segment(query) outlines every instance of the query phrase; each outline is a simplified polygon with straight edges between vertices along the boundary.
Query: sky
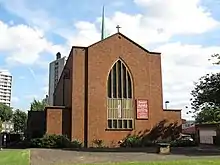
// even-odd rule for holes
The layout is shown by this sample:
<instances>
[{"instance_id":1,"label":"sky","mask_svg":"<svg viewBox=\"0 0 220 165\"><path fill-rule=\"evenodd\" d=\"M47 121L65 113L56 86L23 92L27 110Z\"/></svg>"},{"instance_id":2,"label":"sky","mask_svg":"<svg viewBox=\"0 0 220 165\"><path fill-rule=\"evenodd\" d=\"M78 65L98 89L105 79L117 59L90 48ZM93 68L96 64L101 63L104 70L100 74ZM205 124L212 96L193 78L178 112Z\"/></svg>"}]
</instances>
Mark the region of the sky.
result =
<instances>
[{"instance_id":1,"label":"sky","mask_svg":"<svg viewBox=\"0 0 220 165\"><path fill-rule=\"evenodd\" d=\"M218 9L220 6L220 0L92 0L94 1L84 0L77 1L75 0L40 0L36 1L32 0L0 0L0 69L7 70L13 75L12 102L12 107L27 110L30 108L30 103L34 98L39 99L44 98L48 91L48 63L55 59L55 54L59 51L64 56L68 56L71 46L87 46L101 39L101 18L102 6L105 5L105 32L109 36L117 32L116 26L121 25L120 32L124 34L147 49L151 51L161 52L162 62L163 94L164 102L169 100L168 108L173 108L182 109L182 114L183 118L191 119L191 116L186 114L190 107L191 90L194 88L194 84L199 78L207 73L214 73L219 71L220 66L213 66L211 61L207 61L213 53L220 53L220 12Z\"/></svg>"}]
</instances>

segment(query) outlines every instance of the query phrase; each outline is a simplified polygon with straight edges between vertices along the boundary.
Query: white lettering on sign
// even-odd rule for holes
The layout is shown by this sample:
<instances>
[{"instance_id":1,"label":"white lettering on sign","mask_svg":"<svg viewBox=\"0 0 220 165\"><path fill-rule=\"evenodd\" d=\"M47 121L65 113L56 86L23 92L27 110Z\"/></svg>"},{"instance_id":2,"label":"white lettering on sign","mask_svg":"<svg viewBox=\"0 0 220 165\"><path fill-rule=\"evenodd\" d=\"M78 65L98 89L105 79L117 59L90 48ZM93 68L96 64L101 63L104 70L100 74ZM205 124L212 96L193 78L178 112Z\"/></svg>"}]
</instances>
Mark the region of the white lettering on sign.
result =
<instances>
[{"instance_id":1,"label":"white lettering on sign","mask_svg":"<svg viewBox=\"0 0 220 165\"><path fill-rule=\"evenodd\" d=\"M137 113L137 119L148 119L149 115L148 117L148 100L145 100L141 99L143 100L137 100L137 111L136 109Z\"/></svg>"}]
</instances>

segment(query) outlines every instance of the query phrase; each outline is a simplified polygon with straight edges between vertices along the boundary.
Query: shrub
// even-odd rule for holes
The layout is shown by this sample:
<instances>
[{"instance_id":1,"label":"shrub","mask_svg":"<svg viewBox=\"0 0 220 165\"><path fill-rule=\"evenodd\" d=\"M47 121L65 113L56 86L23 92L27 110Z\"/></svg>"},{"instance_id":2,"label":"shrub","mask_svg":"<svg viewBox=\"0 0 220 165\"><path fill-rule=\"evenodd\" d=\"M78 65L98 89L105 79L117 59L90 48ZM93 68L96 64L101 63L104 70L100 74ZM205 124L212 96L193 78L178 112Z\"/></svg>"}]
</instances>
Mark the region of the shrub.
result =
<instances>
[{"instance_id":1,"label":"shrub","mask_svg":"<svg viewBox=\"0 0 220 165\"><path fill-rule=\"evenodd\" d=\"M171 144L171 147L191 147L196 146L196 143L194 141L186 140L177 140L173 141L169 144Z\"/></svg>"},{"instance_id":2,"label":"shrub","mask_svg":"<svg viewBox=\"0 0 220 165\"><path fill-rule=\"evenodd\" d=\"M100 139L96 139L92 141L98 148L102 148L103 146L104 141Z\"/></svg>"},{"instance_id":3,"label":"shrub","mask_svg":"<svg viewBox=\"0 0 220 165\"><path fill-rule=\"evenodd\" d=\"M75 140L71 142L70 147L71 148L81 148L82 147L82 143L80 141L76 140Z\"/></svg>"},{"instance_id":4,"label":"shrub","mask_svg":"<svg viewBox=\"0 0 220 165\"><path fill-rule=\"evenodd\" d=\"M124 141L119 145L122 147L141 147L142 145L142 139L139 137L135 135L131 135L133 136L130 136L124 139Z\"/></svg>"},{"instance_id":5,"label":"shrub","mask_svg":"<svg viewBox=\"0 0 220 165\"><path fill-rule=\"evenodd\" d=\"M43 147L43 143L41 138L34 138L36 139L31 139L30 142L29 146L30 144L30 147L36 148L40 148Z\"/></svg>"},{"instance_id":6,"label":"shrub","mask_svg":"<svg viewBox=\"0 0 220 165\"><path fill-rule=\"evenodd\" d=\"M82 145L83 144L76 140L75 139L72 143L66 136L60 135L46 135L42 138L39 138L31 139L30 143L30 147L39 148L69 148L67 147L74 148L80 148Z\"/></svg>"},{"instance_id":7,"label":"shrub","mask_svg":"<svg viewBox=\"0 0 220 165\"><path fill-rule=\"evenodd\" d=\"M147 139L142 139L141 146L146 147L150 147L155 146L155 142Z\"/></svg>"}]
</instances>

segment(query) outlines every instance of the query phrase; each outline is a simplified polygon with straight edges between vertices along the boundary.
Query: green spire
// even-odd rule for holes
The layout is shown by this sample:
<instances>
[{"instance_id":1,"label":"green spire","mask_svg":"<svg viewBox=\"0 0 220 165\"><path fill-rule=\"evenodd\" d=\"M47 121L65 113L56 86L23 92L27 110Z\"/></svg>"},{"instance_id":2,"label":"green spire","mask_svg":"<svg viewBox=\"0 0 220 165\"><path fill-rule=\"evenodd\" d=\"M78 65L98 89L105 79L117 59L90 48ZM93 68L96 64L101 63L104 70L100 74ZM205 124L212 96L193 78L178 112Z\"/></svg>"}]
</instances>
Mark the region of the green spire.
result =
<instances>
[{"instance_id":1,"label":"green spire","mask_svg":"<svg viewBox=\"0 0 220 165\"><path fill-rule=\"evenodd\" d=\"M101 30L101 39L102 41L105 37L105 32L104 27L105 29L104 25L104 21L105 13L104 14L105 10L103 5L102 17L102 21Z\"/></svg>"}]
</instances>

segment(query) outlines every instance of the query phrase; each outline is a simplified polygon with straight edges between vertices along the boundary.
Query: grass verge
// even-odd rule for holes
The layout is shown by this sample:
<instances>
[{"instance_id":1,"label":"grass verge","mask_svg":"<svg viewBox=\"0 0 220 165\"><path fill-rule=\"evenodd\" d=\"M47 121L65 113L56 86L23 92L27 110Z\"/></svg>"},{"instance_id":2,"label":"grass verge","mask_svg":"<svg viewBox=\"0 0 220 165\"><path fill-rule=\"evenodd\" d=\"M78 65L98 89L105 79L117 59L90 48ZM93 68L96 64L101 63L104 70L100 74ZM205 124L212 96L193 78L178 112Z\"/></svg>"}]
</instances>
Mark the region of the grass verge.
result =
<instances>
[{"instance_id":1,"label":"grass verge","mask_svg":"<svg viewBox=\"0 0 220 165\"><path fill-rule=\"evenodd\" d=\"M0 165L29 165L30 163L30 151L28 150L3 150L1 151L0 152Z\"/></svg>"}]
</instances>

